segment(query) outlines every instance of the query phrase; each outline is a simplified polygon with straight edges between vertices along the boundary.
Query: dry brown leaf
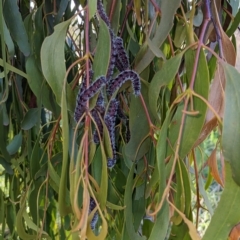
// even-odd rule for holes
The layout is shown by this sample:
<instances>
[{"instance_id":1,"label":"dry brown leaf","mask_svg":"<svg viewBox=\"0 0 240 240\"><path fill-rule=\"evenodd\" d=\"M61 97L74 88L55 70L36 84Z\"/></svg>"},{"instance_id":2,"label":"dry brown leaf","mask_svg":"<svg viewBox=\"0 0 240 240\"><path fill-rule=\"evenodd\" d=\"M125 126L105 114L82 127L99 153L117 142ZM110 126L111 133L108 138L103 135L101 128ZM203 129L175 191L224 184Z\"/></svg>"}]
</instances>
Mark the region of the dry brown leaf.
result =
<instances>
[{"instance_id":1,"label":"dry brown leaf","mask_svg":"<svg viewBox=\"0 0 240 240\"><path fill-rule=\"evenodd\" d=\"M184 213L183 213L177 209L175 205L173 204L168 200L168 202L182 218L184 222L185 222L188 227L190 236L191 236L191 239L197 240L201 240L201 239L194 224L193 223L193 222L188 219L187 218Z\"/></svg>"},{"instance_id":2,"label":"dry brown leaf","mask_svg":"<svg viewBox=\"0 0 240 240\"><path fill-rule=\"evenodd\" d=\"M204 125L201 133L198 139L195 143L194 145L194 149L196 147L203 142L210 133L217 125L217 118L215 117L213 118L209 121L204 124L206 125Z\"/></svg>"},{"instance_id":3,"label":"dry brown leaf","mask_svg":"<svg viewBox=\"0 0 240 240\"><path fill-rule=\"evenodd\" d=\"M224 95L225 83L225 79L223 67L219 64L218 65L215 74L214 79L211 86L210 90L209 97L208 101L210 105L211 105L221 118L223 117L224 107ZM208 108L207 114L206 117L206 123L207 123L215 117L212 111Z\"/></svg>"},{"instance_id":4,"label":"dry brown leaf","mask_svg":"<svg viewBox=\"0 0 240 240\"><path fill-rule=\"evenodd\" d=\"M239 223L233 227L229 235L229 240L239 240L240 238L240 223Z\"/></svg>"},{"instance_id":5,"label":"dry brown leaf","mask_svg":"<svg viewBox=\"0 0 240 240\"><path fill-rule=\"evenodd\" d=\"M216 149L214 149L211 154L208 160L208 166L210 167L211 173L211 174L217 183L221 185L223 187L224 187L224 183L219 173L218 168L216 154Z\"/></svg>"},{"instance_id":6,"label":"dry brown leaf","mask_svg":"<svg viewBox=\"0 0 240 240\"><path fill-rule=\"evenodd\" d=\"M212 12L214 20L216 23L216 25L220 32L222 44L223 56L227 63L232 64L230 65L235 66L236 60L236 54L235 49L231 41L222 28L218 13L219 3L221 1L216 0L214 1L212 1Z\"/></svg>"},{"instance_id":7,"label":"dry brown leaf","mask_svg":"<svg viewBox=\"0 0 240 240\"><path fill-rule=\"evenodd\" d=\"M225 79L223 67L218 64L214 79L212 83L212 85L210 89L209 100L210 105L213 107L220 116L221 117L223 116L224 106L224 101ZM222 28L219 18L218 11L219 7L219 3L217 6L215 5L221 1L212 1L212 7L213 17L216 23L216 25L220 32L222 45L222 49L223 57L226 61L228 63L232 65L233 66L235 66L236 60L236 53L233 45L231 41ZM212 112L208 109L206 120L206 122L210 121L214 116Z\"/></svg>"}]
</instances>

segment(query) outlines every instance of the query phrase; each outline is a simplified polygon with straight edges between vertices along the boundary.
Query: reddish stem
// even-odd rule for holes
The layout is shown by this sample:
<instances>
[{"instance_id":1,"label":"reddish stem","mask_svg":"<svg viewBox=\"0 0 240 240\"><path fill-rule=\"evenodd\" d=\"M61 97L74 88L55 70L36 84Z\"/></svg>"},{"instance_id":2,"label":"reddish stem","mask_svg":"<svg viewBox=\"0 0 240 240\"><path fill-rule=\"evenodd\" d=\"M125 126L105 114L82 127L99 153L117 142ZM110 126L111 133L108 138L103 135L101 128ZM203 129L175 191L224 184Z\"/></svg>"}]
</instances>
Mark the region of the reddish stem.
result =
<instances>
[{"instance_id":1,"label":"reddish stem","mask_svg":"<svg viewBox=\"0 0 240 240\"><path fill-rule=\"evenodd\" d=\"M203 25L201 31L200 37L198 42L198 46L197 50L194 64L193 69L192 75L189 88L193 90L194 85L195 81L196 75L199 59L201 49L203 44L203 40L209 23L211 19L210 11L209 8L210 4L209 0L207 0L205 1L206 7L207 8L206 15L204 17Z\"/></svg>"},{"instance_id":2,"label":"reddish stem","mask_svg":"<svg viewBox=\"0 0 240 240\"><path fill-rule=\"evenodd\" d=\"M111 23L112 21L112 19L114 11L116 4L116 0L112 0L111 6L110 8L109 19Z\"/></svg>"},{"instance_id":3,"label":"reddish stem","mask_svg":"<svg viewBox=\"0 0 240 240\"><path fill-rule=\"evenodd\" d=\"M88 88L90 83L89 80L90 77L89 76L90 69L89 62L89 52L90 54L89 47L89 9L90 8L86 7L85 16L85 39L86 57L87 55L86 62L86 87ZM84 159L86 175L86 181L88 181L88 171L87 171L89 163L88 154L89 156L88 145L88 134L84 135L86 136L84 140ZM89 130L90 124L90 117L87 113L85 119L85 132ZM87 110L89 107L89 102L87 102Z\"/></svg>"},{"instance_id":4,"label":"reddish stem","mask_svg":"<svg viewBox=\"0 0 240 240\"><path fill-rule=\"evenodd\" d=\"M174 48L173 45L172 40L170 35L168 35L168 39L171 51L172 56L175 56ZM177 80L181 90L181 92L184 92L183 87L179 73L177 73L176 78L177 76Z\"/></svg>"},{"instance_id":5,"label":"reddish stem","mask_svg":"<svg viewBox=\"0 0 240 240\"><path fill-rule=\"evenodd\" d=\"M125 14L123 23L122 24L121 32L120 33L120 37L122 37L124 29L125 29L126 22L129 14L132 8L133 4L133 0L131 0L131 2L127 5L126 9L127 8L126 14Z\"/></svg>"},{"instance_id":6,"label":"reddish stem","mask_svg":"<svg viewBox=\"0 0 240 240\"><path fill-rule=\"evenodd\" d=\"M155 0L150 0L156 11L156 12L160 14L161 13L161 9L160 8L156 2Z\"/></svg>"}]
</instances>

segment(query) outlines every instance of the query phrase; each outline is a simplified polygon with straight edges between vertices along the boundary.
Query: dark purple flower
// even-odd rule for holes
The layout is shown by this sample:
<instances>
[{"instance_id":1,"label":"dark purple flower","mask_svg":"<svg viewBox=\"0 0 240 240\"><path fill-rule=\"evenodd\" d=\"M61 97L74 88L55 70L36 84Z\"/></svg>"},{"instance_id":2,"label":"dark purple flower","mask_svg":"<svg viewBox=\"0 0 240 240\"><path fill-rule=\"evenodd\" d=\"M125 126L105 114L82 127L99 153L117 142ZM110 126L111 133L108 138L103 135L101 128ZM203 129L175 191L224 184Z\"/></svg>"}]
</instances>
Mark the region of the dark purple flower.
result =
<instances>
[{"instance_id":1,"label":"dark purple flower","mask_svg":"<svg viewBox=\"0 0 240 240\"><path fill-rule=\"evenodd\" d=\"M94 96L97 92L101 90L101 89L106 83L106 78L103 76L101 76L89 86L90 87L81 92L80 90L77 97L75 112L74 113L75 122L76 121L78 122L79 120L82 116L86 109L86 104L88 100Z\"/></svg>"},{"instance_id":2,"label":"dark purple flower","mask_svg":"<svg viewBox=\"0 0 240 240\"><path fill-rule=\"evenodd\" d=\"M132 84L133 90L134 95L138 96L140 94L141 86L139 75L134 71L132 70L126 70L122 72L116 77L117 78L112 79L110 83L109 82L107 91L109 95L112 95L115 91L119 90L124 83L129 80L130 80Z\"/></svg>"},{"instance_id":3,"label":"dark purple flower","mask_svg":"<svg viewBox=\"0 0 240 240\"><path fill-rule=\"evenodd\" d=\"M90 224L92 230L94 230L98 220L99 216L98 212L97 211L95 212ZM91 197L90 197L89 212L89 214L93 211L96 206L96 204L95 200Z\"/></svg>"},{"instance_id":4,"label":"dark purple flower","mask_svg":"<svg viewBox=\"0 0 240 240\"><path fill-rule=\"evenodd\" d=\"M116 161L116 154L115 137L115 124L116 120L117 112L119 105L119 101L115 99L113 99L109 104L109 106L107 112L105 116L104 121L109 132L109 133L111 144L113 154L113 158L108 158L107 160L107 164L108 168L112 168L115 165Z\"/></svg>"},{"instance_id":5,"label":"dark purple flower","mask_svg":"<svg viewBox=\"0 0 240 240\"><path fill-rule=\"evenodd\" d=\"M123 41L122 38L118 37L116 37L114 41L114 44L117 51L116 67L117 67L119 71L123 71L129 69L130 67L129 60L123 45Z\"/></svg>"}]
</instances>

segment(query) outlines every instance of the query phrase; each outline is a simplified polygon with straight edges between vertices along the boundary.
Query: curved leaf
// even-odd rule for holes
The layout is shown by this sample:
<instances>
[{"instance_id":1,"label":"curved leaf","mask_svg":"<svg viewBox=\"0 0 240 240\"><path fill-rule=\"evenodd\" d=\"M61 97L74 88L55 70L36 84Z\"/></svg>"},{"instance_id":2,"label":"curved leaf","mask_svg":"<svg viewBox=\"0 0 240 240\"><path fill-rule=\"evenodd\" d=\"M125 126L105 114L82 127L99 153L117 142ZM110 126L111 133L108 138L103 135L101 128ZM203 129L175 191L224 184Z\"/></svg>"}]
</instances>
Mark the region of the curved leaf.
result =
<instances>
[{"instance_id":1,"label":"curved leaf","mask_svg":"<svg viewBox=\"0 0 240 240\"><path fill-rule=\"evenodd\" d=\"M203 101L196 97L193 98L194 111L199 111L199 114L195 115L187 115L185 119L184 127L181 142L179 153L180 158L184 158L188 153L191 149L198 138L201 132L205 119L207 108L206 104ZM201 50L199 60L197 72L194 87L194 91L206 99L208 98L209 82L209 74L205 56L203 50ZM169 133L169 137L171 144L171 146L175 146L178 137L182 116L183 104L181 103L178 108L174 116L170 126ZM194 61L195 57L195 51L189 50L185 55L187 78L190 79L192 74ZM169 146L169 152L172 152L171 148Z\"/></svg>"},{"instance_id":2,"label":"curved leaf","mask_svg":"<svg viewBox=\"0 0 240 240\"><path fill-rule=\"evenodd\" d=\"M154 76L150 84L149 89L148 98L149 96L149 103L150 109L155 118L160 120L158 113L157 102L159 95L161 87L170 83L174 78L179 68L181 62L182 56L182 54L178 54L178 55L168 60L163 64L162 69L157 72Z\"/></svg>"},{"instance_id":3,"label":"curved leaf","mask_svg":"<svg viewBox=\"0 0 240 240\"><path fill-rule=\"evenodd\" d=\"M61 105L62 88L64 84L64 80L66 73L64 50L66 32L71 21L71 19L62 23L61 23L54 27L54 32L51 36L46 37L42 45L41 52L41 62L43 74L45 77L56 97L58 104Z\"/></svg>"},{"instance_id":4,"label":"curved leaf","mask_svg":"<svg viewBox=\"0 0 240 240\"><path fill-rule=\"evenodd\" d=\"M202 240L210 240L215 239L222 240L226 240L231 230L240 220L240 210L239 206L240 192L240 187L233 181L230 166L228 162L225 162L225 187L220 200L212 218L209 227L208 227L204 236Z\"/></svg>"},{"instance_id":5,"label":"curved leaf","mask_svg":"<svg viewBox=\"0 0 240 240\"><path fill-rule=\"evenodd\" d=\"M223 63L222 66L223 66L226 79L225 100L225 108L223 122L222 145L223 153L225 160L229 161L232 171L233 178L238 185L240 185L240 163L239 159L240 153L240 122L239 123L240 115L240 81L239 83L240 76L239 72L233 67L227 63Z\"/></svg>"},{"instance_id":6,"label":"curved leaf","mask_svg":"<svg viewBox=\"0 0 240 240\"><path fill-rule=\"evenodd\" d=\"M155 35L152 40L152 43L156 46L161 46L164 41L172 28L174 16L178 7L180 6L180 0L177 0L169 2L169 0L162 0L161 3L160 7L161 11L161 21L159 25L156 29L156 31ZM151 49L147 49L147 50L144 55L141 59L137 64L135 68L135 70L139 73L140 73L148 66L155 56ZM140 50L139 55L141 55L142 54Z\"/></svg>"},{"instance_id":7,"label":"curved leaf","mask_svg":"<svg viewBox=\"0 0 240 240\"><path fill-rule=\"evenodd\" d=\"M20 14L18 5L17 4L17 0L7 0L9 1L4 1L3 11L5 20L11 34L13 38L17 43L20 49L26 57L30 55L30 45L29 45L27 33L23 23L21 14Z\"/></svg>"}]
</instances>

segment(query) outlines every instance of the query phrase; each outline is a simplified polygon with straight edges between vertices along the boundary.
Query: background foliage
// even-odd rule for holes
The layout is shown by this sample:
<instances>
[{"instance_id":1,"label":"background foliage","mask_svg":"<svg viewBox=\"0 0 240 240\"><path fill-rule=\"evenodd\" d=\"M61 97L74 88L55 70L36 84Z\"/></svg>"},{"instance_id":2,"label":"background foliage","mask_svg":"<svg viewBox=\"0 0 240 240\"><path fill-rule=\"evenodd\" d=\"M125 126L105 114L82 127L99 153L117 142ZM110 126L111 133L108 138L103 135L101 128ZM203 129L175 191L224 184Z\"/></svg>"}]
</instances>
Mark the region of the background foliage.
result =
<instances>
[{"instance_id":1,"label":"background foliage","mask_svg":"<svg viewBox=\"0 0 240 240\"><path fill-rule=\"evenodd\" d=\"M94 121L87 108L84 121L75 123L74 112L79 85L84 76L89 77L91 64L94 71L94 80L101 75L106 75L111 57L111 39L108 27L98 14L96 1L38 0L32 1L0 0L0 34L1 39L0 62L0 159L2 180L4 187L0 188L0 235L2 239L137 239L180 239L239 239L240 210L239 206L240 192L240 109L240 75L234 67L236 60L236 40L234 34L240 21L239 1L205 1L133 0L104 0L103 4L110 21L114 34L121 37L132 67L139 74L141 81L141 93L139 97L133 96L130 84L125 84L117 96L125 118L116 120L115 135L117 154L117 164L111 169L107 169L107 158L113 155L108 131L105 126L99 145L93 142ZM224 187L218 206L214 209L207 193L214 186ZM201 229L203 225L202 214L209 212L212 217L210 224L204 235ZM90 224L96 210L99 217L95 230L91 229ZM89 110L96 105L96 96L89 101ZM89 207L91 198L97 205L94 210ZM124 137L130 130L130 139ZM213 144L209 150L209 141Z\"/></svg>"}]
</instances>

